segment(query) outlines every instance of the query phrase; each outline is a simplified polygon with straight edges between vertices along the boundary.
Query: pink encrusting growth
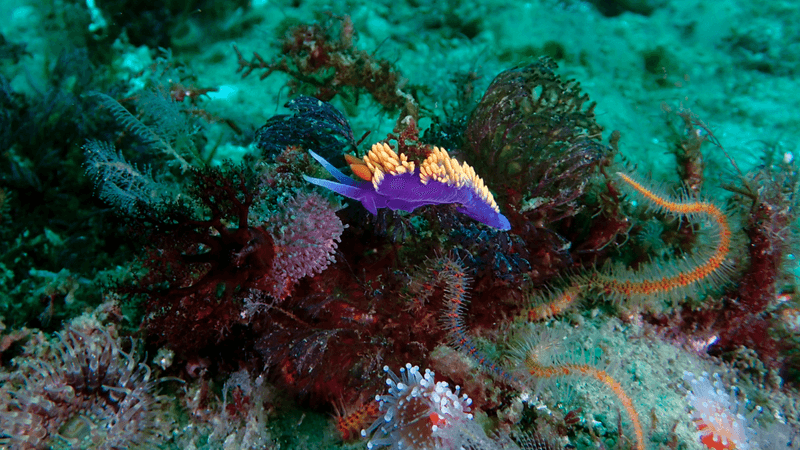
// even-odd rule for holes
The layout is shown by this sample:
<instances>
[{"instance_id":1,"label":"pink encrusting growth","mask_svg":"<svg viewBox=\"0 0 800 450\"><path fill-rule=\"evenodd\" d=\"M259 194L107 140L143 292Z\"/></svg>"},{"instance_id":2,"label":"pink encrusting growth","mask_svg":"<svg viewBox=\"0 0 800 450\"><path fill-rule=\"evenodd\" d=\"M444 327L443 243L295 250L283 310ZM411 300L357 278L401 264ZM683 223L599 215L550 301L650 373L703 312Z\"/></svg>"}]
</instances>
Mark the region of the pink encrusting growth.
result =
<instances>
[{"instance_id":1,"label":"pink encrusting growth","mask_svg":"<svg viewBox=\"0 0 800 450\"><path fill-rule=\"evenodd\" d=\"M319 273L335 260L334 253L343 231L346 227L336 215L334 210L327 201L317 194L300 194L288 202L282 212L269 220L273 225L271 232L274 240L275 254L271 270L267 277L273 281L271 295L276 298L283 299L290 293L293 286L301 278Z\"/></svg>"}]
</instances>

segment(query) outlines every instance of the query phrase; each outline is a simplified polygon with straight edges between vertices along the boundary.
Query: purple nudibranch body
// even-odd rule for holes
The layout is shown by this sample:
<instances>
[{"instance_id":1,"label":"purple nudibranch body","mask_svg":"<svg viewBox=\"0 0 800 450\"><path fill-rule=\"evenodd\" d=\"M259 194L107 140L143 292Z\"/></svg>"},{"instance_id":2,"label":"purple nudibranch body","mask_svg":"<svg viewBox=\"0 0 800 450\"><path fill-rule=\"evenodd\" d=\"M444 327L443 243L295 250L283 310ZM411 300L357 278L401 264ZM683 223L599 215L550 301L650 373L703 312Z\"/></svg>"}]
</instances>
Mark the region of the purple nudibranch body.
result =
<instances>
[{"instance_id":1,"label":"purple nudibranch body","mask_svg":"<svg viewBox=\"0 0 800 450\"><path fill-rule=\"evenodd\" d=\"M374 145L363 161L351 162L351 166L358 175L370 181L357 181L347 176L313 151L308 152L340 183L304 176L307 181L358 201L375 216L381 207L410 212L423 205L440 204L458 204L457 211L489 226L505 231L511 228L509 220L501 213L491 193L471 166L449 157L446 151L434 146L425 161L417 167L414 162L408 161L405 154L398 155L385 142Z\"/></svg>"}]
</instances>

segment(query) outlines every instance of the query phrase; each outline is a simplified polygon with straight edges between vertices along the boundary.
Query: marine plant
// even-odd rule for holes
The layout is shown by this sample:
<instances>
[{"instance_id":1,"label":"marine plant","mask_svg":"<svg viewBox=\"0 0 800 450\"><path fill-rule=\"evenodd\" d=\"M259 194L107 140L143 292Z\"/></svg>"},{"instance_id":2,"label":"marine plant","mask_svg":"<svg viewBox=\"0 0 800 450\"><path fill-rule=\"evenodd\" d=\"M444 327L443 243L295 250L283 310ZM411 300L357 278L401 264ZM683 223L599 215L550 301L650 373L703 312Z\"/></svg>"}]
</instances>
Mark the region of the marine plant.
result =
<instances>
[{"instance_id":1,"label":"marine plant","mask_svg":"<svg viewBox=\"0 0 800 450\"><path fill-rule=\"evenodd\" d=\"M354 139L352 130L345 116L331 104L310 96L299 96L288 102L285 106L294 112L291 116L281 114L270 117L267 121L256 133L256 144L266 160L274 159L290 146L301 146L305 148L312 149L323 158L331 159L340 155L346 150L354 149L357 145Z\"/></svg>"},{"instance_id":2,"label":"marine plant","mask_svg":"<svg viewBox=\"0 0 800 450\"><path fill-rule=\"evenodd\" d=\"M390 111L400 110L415 111L417 102L412 95L404 90L406 81L388 60L377 58L368 52L358 49L355 45L356 34L350 16L332 17L324 23L291 23L286 29L284 35L279 37L278 46L282 55L272 60L265 60L255 51L250 61L234 46L238 61L238 71L245 77L256 71L262 71L259 78L263 79L275 72L283 72L291 75L290 88L294 94L309 95L324 101L329 101L336 96L344 97L347 102L356 104L361 93L368 93L383 108Z\"/></svg>"},{"instance_id":3,"label":"marine plant","mask_svg":"<svg viewBox=\"0 0 800 450\"><path fill-rule=\"evenodd\" d=\"M465 142L462 152L464 159L484 175L487 184L497 191L502 206L506 201L513 210L525 215L527 221L538 223L552 223L577 214L577 200L586 190L589 176L610 153L609 149L598 142L603 128L595 122L594 105L575 80L563 80L555 73L556 63L542 58L537 62L502 72L496 76L473 111L464 132Z\"/></svg>"},{"instance_id":4,"label":"marine plant","mask_svg":"<svg viewBox=\"0 0 800 450\"><path fill-rule=\"evenodd\" d=\"M332 261L337 242L344 228L328 202L315 194L298 194L277 211L265 216L260 209L260 190L257 177L243 166L193 170L187 202L171 205L169 210L144 210L138 226L146 233L151 244L142 262L145 272L136 285L122 291L147 297L148 327L153 335L182 351L197 348L225 339L236 324L247 323L246 305L263 292L277 299L285 299L299 279L319 272Z\"/></svg>"}]
</instances>

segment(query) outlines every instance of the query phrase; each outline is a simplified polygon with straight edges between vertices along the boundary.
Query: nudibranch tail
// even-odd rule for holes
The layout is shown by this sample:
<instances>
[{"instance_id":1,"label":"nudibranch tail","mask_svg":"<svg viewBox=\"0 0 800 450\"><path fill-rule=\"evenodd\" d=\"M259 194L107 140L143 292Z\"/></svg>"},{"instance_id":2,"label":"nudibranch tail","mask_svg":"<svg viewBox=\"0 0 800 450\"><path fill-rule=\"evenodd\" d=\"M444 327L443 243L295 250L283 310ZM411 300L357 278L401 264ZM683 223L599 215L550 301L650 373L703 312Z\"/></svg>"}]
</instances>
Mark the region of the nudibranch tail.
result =
<instances>
[{"instance_id":1,"label":"nudibranch tail","mask_svg":"<svg viewBox=\"0 0 800 450\"><path fill-rule=\"evenodd\" d=\"M499 212L499 208L490 192L473 168L450 157L445 150L434 146L426 159L419 167L404 154L398 154L385 143L376 143L362 161L351 156L345 158L357 176L368 181L364 182L351 179L314 152L309 152L339 183L305 176L307 181L359 201L373 214L377 214L377 209L386 208L410 212L423 205L440 204L458 204L457 210L480 222L501 230L511 229L509 220Z\"/></svg>"}]
</instances>

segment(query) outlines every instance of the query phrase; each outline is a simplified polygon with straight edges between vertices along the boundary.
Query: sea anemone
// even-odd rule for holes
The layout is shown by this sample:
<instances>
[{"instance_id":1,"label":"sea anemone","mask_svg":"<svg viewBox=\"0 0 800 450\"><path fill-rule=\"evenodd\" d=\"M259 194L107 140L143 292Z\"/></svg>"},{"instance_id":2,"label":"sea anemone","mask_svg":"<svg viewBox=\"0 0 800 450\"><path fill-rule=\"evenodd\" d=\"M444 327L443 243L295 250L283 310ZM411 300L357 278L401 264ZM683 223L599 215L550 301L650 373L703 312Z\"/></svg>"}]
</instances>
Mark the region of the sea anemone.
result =
<instances>
[{"instance_id":1,"label":"sea anemone","mask_svg":"<svg viewBox=\"0 0 800 450\"><path fill-rule=\"evenodd\" d=\"M270 218L275 247L275 255L270 274L267 278L271 281L270 295L278 299L287 298L297 280L307 276L312 276L323 271L331 263L335 261L334 255L343 232L346 227L336 215L336 211L327 200L315 193L301 193L289 201L280 213Z\"/></svg>"},{"instance_id":2,"label":"sea anemone","mask_svg":"<svg viewBox=\"0 0 800 450\"><path fill-rule=\"evenodd\" d=\"M686 397L692 409L692 418L700 433L700 441L710 449L721 450L728 450L732 449L745 450L752 448L754 433L752 429L747 426L745 417L739 413L739 404L735 399L731 403L731 396L725 392L724 387L718 374L714 374L714 384L709 380L709 374L704 372L701 377L697 378L690 372L684 372L683 379L689 384L691 388Z\"/></svg>"},{"instance_id":3,"label":"sea anemone","mask_svg":"<svg viewBox=\"0 0 800 450\"><path fill-rule=\"evenodd\" d=\"M39 355L25 354L15 359L18 369L11 373L0 373L0 426L0 445L22 449L49 448L94 449L153 448L164 440L164 398L154 394L154 387L158 380L151 379L151 368L138 360L133 351L126 353L106 329L80 329L69 327L58 334L58 341L51 346L53 351Z\"/></svg>"},{"instance_id":4,"label":"sea anemone","mask_svg":"<svg viewBox=\"0 0 800 450\"><path fill-rule=\"evenodd\" d=\"M458 386L452 391L446 382L435 382L433 372L426 369L424 374L419 372L419 367L406 364L405 368L400 368L400 378L385 365L384 370L389 376L386 381L389 387L388 394L375 396L382 414L368 429L362 431L362 436L373 435L367 444L368 449L385 446L397 449L459 448L454 444L465 440L470 441L469 436L463 436L460 430L473 428L464 425L471 423L473 416L470 412L471 399L465 394L458 396L460 390Z\"/></svg>"}]
</instances>

